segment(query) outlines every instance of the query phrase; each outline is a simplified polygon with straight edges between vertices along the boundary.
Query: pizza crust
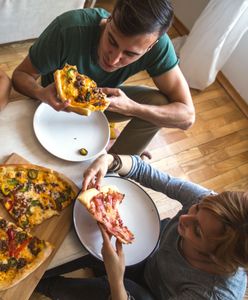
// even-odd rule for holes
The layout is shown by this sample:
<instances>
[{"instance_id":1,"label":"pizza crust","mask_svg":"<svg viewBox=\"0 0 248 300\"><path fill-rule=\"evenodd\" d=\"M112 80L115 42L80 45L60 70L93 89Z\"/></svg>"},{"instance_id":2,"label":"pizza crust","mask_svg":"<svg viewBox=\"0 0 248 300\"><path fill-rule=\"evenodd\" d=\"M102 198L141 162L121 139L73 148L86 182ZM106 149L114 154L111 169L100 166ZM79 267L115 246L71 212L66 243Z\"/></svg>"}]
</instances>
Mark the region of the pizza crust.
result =
<instances>
[{"instance_id":1,"label":"pizza crust","mask_svg":"<svg viewBox=\"0 0 248 300\"><path fill-rule=\"evenodd\" d=\"M91 110L86 108L81 107L72 105L73 104L69 104L69 105L66 109L67 111L74 112L81 115L88 116L91 114Z\"/></svg>"},{"instance_id":2,"label":"pizza crust","mask_svg":"<svg viewBox=\"0 0 248 300\"><path fill-rule=\"evenodd\" d=\"M96 195L100 193L100 191L94 188L87 190L83 192L78 195L77 200L79 200L88 210L90 207L90 202L92 198L96 196Z\"/></svg>"},{"instance_id":3,"label":"pizza crust","mask_svg":"<svg viewBox=\"0 0 248 300\"><path fill-rule=\"evenodd\" d=\"M57 90L57 94L58 94L60 100L63 102L67 101L66 95L63 91L62 87L61 72L62 71L58 70L56 72L55 70L54 77L55 85Z\"/></svg>"},{"instance_id":4,"label":"pizza crust","mask_svg":"<svg viewBox=\"0 0 248 300\"><path fill-rule=\"evenodd\" d=\"M92 188L80 193L77 198L85 207L89 209L90 207L90 203L91 199L97 195L102 192L102 193L106 194L110 190L117 192L119 192L118 188L116 186L110 185L106 185L108 186L104 186L99 190L95 189L97 188Z\"/></svg>"}]
</instances>

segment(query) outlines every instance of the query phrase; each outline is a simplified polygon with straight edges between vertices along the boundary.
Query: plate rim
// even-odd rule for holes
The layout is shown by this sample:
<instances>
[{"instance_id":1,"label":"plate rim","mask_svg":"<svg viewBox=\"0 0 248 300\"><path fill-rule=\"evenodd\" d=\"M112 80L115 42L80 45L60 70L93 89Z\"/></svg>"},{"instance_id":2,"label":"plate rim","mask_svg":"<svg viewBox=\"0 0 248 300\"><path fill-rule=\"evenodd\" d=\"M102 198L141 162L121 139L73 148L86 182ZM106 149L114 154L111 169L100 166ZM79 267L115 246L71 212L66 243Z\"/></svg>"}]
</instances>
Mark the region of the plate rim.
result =
<instances>
[{"instance_id":1,"label":"plate rim","mask_svg":"<svg viewBox=\"0 0 248 300\"><path fill-rule=\"evenodd\" d=\"M53 109L49 104L42 102L41 102L36 109L33 116L33 122L32 120L33 129L35 136L37 139L39 143L47 152L51 154L55 157L63 160L69 162L82 162L90 160L96 158L101 152L105 150L110 140L110 131L109 127L108 130L107 139L105 144L99 153L97 153L88 157L83 157L85 156L80 157L80 159L72 159L66 158L59 156L53 152L47 149L49 148L45 147L38 136L37 129L35 125L35 121L36 123L38 113L42 108L39 107L46 107L46 104L49 108ZM103 118L106 122L108 125L108 120L106 116L103 112L99 111L96 112L99 113L100 113Z\"/></svg>"},{"instance_id":2,"label":"plate rim","mask_svg":"<svg viewBox=\"0 0 248 300\"><path fill-rule=\"evenodd\" d=\"M157 207L152 199L152 198L140 185L126 177L121 177L117 175L112 175L108 174L103 178L110 178L112 177L117 178L121 180L127 181L132 184L139 188L139 189L145 193L152 204L155 210L156 216L157 216L159 233L158 236L156 243L153 248L147 256L143 259L133 264L129 264L125 263L125 266L133 266L139 264L149 258L154 253L157 248L160 241L161 231L161 222L159 212ZM78 240L83 247L90 254L96 259L100 261L104 261L102 259L96 256L94 252L89 249L86 245L84 245L80 238L75 225L75 206L77 201L78 195L77 196L73 204L72 214L73 220L73 229L76 235Z\"/></svg>"}]
</instances>

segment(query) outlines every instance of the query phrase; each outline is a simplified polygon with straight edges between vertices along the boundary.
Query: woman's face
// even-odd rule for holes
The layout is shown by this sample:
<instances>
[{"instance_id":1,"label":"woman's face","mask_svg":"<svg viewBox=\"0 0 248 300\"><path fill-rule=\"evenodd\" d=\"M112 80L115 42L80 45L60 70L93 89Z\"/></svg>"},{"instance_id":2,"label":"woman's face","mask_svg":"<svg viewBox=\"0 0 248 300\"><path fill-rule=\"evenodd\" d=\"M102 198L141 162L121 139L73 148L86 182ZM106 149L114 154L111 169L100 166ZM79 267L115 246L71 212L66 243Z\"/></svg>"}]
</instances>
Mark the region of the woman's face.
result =
<instances>
[{"instance_id":1,"label":"woman's face","mask_svg":"<svg viewBox=\"0 0 248 300\"><path fill-rule=\"evenodd\" d=\"M192 205L187 214L180 216L178 226L178 230L179 234L183 239L186 245L194 250L204 254L209 254L215 250L219 242L213 239L221 237L224 232L224 226L220 220L209 210L201 207L197 204L194 205Z\"/></svg>"},{"instance_id":2,"label":"woman's face","mask_svg":"<svg viewBox=\"0 0 248 300\"><path fill-rule=\"evenodd\" d=\"M119 31L116 27L113 20L110 18L101 24L103 27L98 48L98 62L102 69L108 72L112 72L127 65L128 65L137 60L142 56L157 42L158 34L154 33L150 34L144 34L132 36L126 36Z\"/></svg>"}]
</instances>

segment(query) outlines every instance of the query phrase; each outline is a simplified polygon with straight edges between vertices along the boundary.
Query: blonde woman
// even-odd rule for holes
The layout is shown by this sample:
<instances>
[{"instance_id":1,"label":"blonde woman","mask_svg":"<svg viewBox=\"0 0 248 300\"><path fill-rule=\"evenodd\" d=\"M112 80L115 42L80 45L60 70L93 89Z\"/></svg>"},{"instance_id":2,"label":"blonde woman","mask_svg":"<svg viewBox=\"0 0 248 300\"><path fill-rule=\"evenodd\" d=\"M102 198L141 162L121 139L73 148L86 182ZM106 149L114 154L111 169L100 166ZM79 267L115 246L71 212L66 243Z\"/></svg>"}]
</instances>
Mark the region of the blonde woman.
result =
<instances>
[{"instance_id":1,"label":"blonde woman","mask_svg":"<svg viewBox=\"0 0 248 300\"><path fill-rule=\"evenodd\" d=\"M246 284L246 271L248 267L248 192L225 192L218 194L199 185L169 175L154 168L145 162L138 156L119 156L115 154L106 154L99 157L86 171L84 175L83 189L87 189L91 183L98 187L108 170L117 172L121 176L132 179L147 187L165 194L172 199L178 200L182 204L182 208L174 218L161 223L162 227L160 243L154 254L140 265L133 268L131 274L129 268L125 269L124 256L121 243L117 242L115 249L110 242L110 238L101 226L103 241L102 251L107 277L101 277L86 279L69 280L58 276L51 281L43 281L43 289L46 282L49 286L49 296L53 299L101 299L124 300L130 299L141 300L155 299L160 300L193 300L206 299L241 300L245 294ZM62 297L62 295L70 295L70 298ZM81 268L85 266L82 260Z\"/></svg>"}]
</instances>

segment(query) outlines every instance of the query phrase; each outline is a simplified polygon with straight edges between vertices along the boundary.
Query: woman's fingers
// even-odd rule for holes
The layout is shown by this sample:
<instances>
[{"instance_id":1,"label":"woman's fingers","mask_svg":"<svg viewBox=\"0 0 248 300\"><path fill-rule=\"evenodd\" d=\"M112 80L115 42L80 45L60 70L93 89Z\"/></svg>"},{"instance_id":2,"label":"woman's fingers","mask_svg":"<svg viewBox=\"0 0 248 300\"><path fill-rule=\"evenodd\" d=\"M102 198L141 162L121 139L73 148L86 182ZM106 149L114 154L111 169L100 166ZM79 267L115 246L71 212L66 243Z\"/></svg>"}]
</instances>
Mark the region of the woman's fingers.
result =
<instances>
[{"instance_id":1,"label":"woman's fingers","mask_svg":"<svg viewBox=\"0 0 248 300\"><path fill-rule=\"evenodd\" d=\"M121 242L117 239L116 240L116 248L117 254L120 255L118 256L123 255L123 247Z\"/></svg>"}]
</instances>

